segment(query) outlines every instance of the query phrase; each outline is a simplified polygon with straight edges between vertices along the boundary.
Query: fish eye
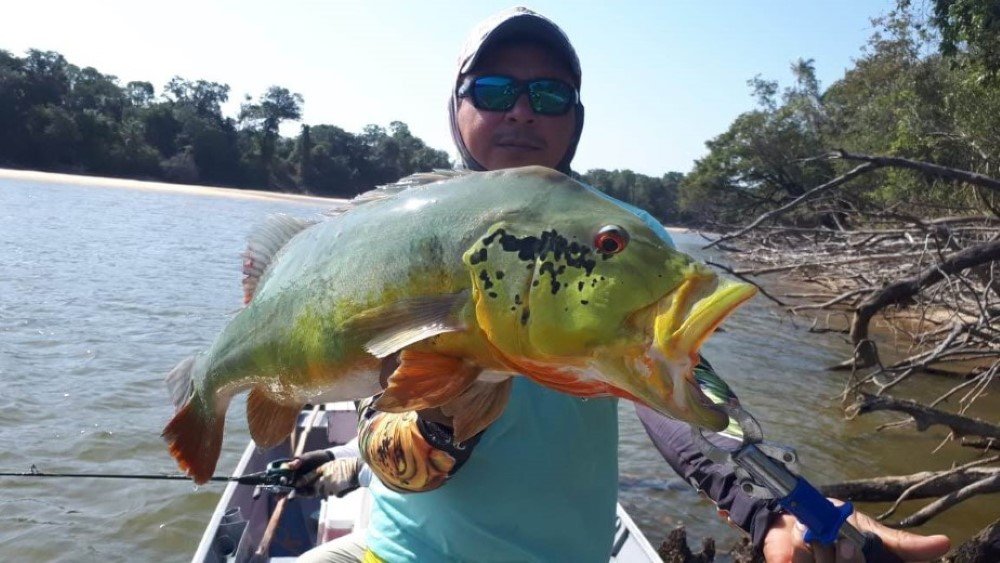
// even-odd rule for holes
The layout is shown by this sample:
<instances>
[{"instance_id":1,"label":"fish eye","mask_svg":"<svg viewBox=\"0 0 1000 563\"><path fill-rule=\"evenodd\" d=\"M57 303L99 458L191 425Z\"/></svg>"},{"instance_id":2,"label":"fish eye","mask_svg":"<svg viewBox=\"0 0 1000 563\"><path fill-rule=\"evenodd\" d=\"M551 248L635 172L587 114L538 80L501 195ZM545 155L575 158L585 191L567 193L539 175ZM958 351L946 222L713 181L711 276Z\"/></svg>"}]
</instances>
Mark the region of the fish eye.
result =
<instances>
[{"instance_id":1,"label":"fish eye","mask_svg":"<svg viewBox=\"0 0 1000 563\"><path fill-rule=\"evenodd\" d=\"M594 246L598 252L607 255L611 255L616 254L624 250L628 243L629 239L628 231L616 225L609 225L600 229L596 235L594 241Z\"/></svg>"}]
</instances>

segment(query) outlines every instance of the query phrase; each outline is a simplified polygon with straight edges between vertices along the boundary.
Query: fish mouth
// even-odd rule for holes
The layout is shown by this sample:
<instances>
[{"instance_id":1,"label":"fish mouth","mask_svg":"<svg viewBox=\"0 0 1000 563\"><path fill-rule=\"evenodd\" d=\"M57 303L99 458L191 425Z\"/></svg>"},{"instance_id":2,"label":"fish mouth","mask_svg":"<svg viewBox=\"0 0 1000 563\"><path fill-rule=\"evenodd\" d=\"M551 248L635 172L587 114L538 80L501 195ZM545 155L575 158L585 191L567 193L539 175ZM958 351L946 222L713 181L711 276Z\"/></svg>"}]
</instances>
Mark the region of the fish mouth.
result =
<instances>
[{"instance_id":1,"label":"fish mouth","mask_svg":"<svg viewBox=\"0 0 1000 563\"><path fill-rule=\"evenodd\" d=\"M690 264L686 270L682 281L675 289L643 311L642 317L652 328L651 343L646 353L644 362L649 370L649 376L645 383L650 387L640 396L650 407L666 415L701 426L713 431L722 431L729 423L728 416L703 391L695 376L695 368L700 361L699 352L702 345L721 323L738 307L756 294L757 288L750 284L721 280L704 264Z\"/></svg>"}]
</instances>

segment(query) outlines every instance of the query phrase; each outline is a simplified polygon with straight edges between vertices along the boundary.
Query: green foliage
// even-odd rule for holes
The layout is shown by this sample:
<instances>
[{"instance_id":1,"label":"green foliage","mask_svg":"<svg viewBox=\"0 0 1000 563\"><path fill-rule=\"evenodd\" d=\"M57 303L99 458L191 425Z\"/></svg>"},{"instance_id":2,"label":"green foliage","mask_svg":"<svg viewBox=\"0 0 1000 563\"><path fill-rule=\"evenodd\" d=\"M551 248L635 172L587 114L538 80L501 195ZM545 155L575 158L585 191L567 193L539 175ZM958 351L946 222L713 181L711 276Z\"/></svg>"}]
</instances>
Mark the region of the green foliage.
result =
<instances>
[{"instance_id":1,"label":"green foliage","mask_svg":"<svg viewBox=\"0 0 1000 563\"><path fill-rule=\"evenodd\" d=\"M955 61L959 67L964 67L971 72L977 81L1000 81L1000 4L994 0L934 0L931 22L941 33L940 52ZM909 2L901 1L901 6L906 7Z\"/></svg>"},{"instance_id":2,"label":"green foliage","mask_svg":"<svg viewBox=\"0 0 1000 563\"><path fill-rule=\"evenodd\" d=\"M102 74L92 67L78 68L56 52L31 50L22 58L0 49L0 165L145 178L156 178L179 182L298 190L348 197L415 172L449 167L447 153L427 147L403 122L392 122L387 130L371 124L358 136L331 125L303 126L298 139L285 139L278 134L281 123L301 119L303 97L279 86L272 86L255 101L248 97L236 119L224 116L222 108L229 98L230 86L213 82L172 77L159 97L150 82L134 81L121 87L116 77Z\"/></svg>"},{"instance_id":3,"label":"green foliage","mask_svg":"<svg viewBox=\"0 0 1000 563\"><path fill-rule=\"evenodd\" d=\"M645 210L661 221L667 223L677 223L681 218L677 211L677 201L678 187L683 178L683 174L679 172L669 172L660 178L643 175L628 169L618 170L591 169L581 176L581 180L597 188L611 196L636 206Z\"/></svg>"},{"instance_id":4,"label":"green foliage","mask_svg":"<svg viewBox=\"0 0 1000 563\"><path fill-rule=\"evenodd\" d=\"M872 21L877 29L852 68L823 92L816 80L812 61L798 61L791 66L795 84L782 92L777 83L757 77L748 82L759 107L737 117L727 131L706 143L709 153L698 161L682 183L678 203L683 219L699 222L742 223L844 173L856 164L834 162L821 156L838 147L856 153L890 155L934 162L942 165L996 176L1000 158L1000 82L981 79L989 66L989 53L1000 36L992 31L997 20L992 14L1000 5L993 1L963 0L937 0L935 18L928 21L911 12L908 2L900 1L898 9ZM840 212L846 209L868 211L883 209L915 214L942 210L965 211L984 207L982 194L909 171L892 169L860 177L838 191L837 197L821 198L790 216L791 221L838 227ZM977 64L948 64L952 55Z\"/></svg>"}]
</instances>

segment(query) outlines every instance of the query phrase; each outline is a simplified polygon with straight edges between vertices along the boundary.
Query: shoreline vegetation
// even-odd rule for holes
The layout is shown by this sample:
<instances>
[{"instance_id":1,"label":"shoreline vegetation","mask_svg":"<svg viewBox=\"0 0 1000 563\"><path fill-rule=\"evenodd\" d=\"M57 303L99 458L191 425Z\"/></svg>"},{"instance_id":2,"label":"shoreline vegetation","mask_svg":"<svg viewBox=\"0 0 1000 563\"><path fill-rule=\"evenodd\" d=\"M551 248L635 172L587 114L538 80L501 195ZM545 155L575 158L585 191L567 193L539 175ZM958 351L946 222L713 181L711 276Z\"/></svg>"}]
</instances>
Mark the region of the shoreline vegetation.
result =
<instances>
[{"instance_id":1,"label":"shoreline vegetation","mask_svg":"<svg viewBox=\"0 0 1000 563\"><path fill-rule=\"evenodd\" d=\"M895 414L897 421L881 428L945 426L966 453L948 472L927 471L826 486L827 493L846 500L894 503L878 520L891 527L910 528L938 516L970 497L1000 494L1000 419L981 407L1000 379L1000 18L994 0L931 0L920 4L897 0L895 9L872 20L874 32L844 75L826 87L820 85L812 58L792 62L790 87L758 75L747 82L757 106L736 117L728 129L706 142L707 153L687 173L668 172L658 179L625 170L590 170L580 178L612 196L648 210L663 223L721 233L710 245L732 258L716 267L756 284L794 318L810 319L811 331L844 334L855 351L835 368L844 382L842 405L848 419L881 410ZM221 105L229 96L228 85L175 77L158 94L148 81L119 85L116 77L72 65L57 53L30 50L23 59L0 49L0 166L235 187L269 188L252 197L299 197L276 192L302 192L317 196L347 197L418 171L450 167L446 153L427 146L398 120L386 128L372 124L356 135L333 125L304 126L294 139L279 136L278 125L301 118L302 97L279 85L242 105L238 117L222 116ZM943 561L1000 561L1000 514L980 534L953 550ZM924 405L907 396L903 382L939 374L949 376L955 385ZM709 561L712 555L692 554L682 534L672 536L671 561ZM881 350L872 325L886 323L901 351ZM905 502L908 516L892 518ZM889 432L873 439L894 440Z\"/></svg>"}]
</instances>

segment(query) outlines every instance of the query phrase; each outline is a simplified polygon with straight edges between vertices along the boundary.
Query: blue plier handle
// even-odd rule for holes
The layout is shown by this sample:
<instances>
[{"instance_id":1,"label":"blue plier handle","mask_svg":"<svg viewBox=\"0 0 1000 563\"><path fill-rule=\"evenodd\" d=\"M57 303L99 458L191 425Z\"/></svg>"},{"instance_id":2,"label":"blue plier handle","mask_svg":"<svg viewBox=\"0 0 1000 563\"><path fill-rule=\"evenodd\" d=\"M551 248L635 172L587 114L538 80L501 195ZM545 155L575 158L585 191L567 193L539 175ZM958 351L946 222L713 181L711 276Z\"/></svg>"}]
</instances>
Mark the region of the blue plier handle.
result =
<instances>
[{"instance_id":1,"label":"blue plier handle","mask_svg":"<svg viewBox=\"0 0 1000 563\"><path fill-rule=\"evenodd\" d=\"M732 447L719 445L719 439L712 443L702 429L692 426L694 441L706 456L718 463L724 463L734 468L740 488L754 498L773 499L785 510L796 517L806 528L805 541L828 545L843 537L854 543L864 554L867 563L901 563L902 559L885 548L878 535L871 533L862 533L846 521L853 510L853 505L849 502L837 507L806 480L793 471L798 461L795 452L789 448L764 442L762 430L757 420L735 402L715 405L727 413L742 431L742 437L719 434L730 442L736 442Z\"/></svg>"}]
</instances>

